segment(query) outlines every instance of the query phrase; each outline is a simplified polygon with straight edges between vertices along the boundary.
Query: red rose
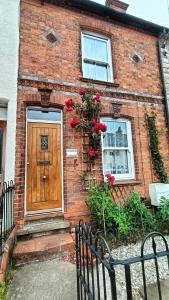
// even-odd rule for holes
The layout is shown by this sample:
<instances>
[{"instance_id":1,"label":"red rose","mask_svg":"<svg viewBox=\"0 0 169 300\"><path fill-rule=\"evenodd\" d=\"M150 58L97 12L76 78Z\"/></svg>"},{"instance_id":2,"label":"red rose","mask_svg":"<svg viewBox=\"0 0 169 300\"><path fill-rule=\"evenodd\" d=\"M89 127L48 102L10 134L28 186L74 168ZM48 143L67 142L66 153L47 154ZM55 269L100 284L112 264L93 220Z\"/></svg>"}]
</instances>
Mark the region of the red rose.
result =
<instances>
[{"instance_id":1,"label":"red rose","mask_svg":"<svg viewBox=\"0 0 169 300\"><path fill-rule=\"evenodd\" d=\"M111 176L111 174L105 174L105 177L110 178Z\"/></svg>"},{"instance_id":2,"label":"red rose","mask_svg":"<svg viewBox=\"0 0 169 300\"><path fill-rule=\"evenodd\" d=\"M96 125L94 127L94 132L98 134L100 132L101 128L100 123L96 123Z\"/></svg>"},{"instance_id":3,"label":"red rose","mask_svg":"<svg viewBox=\"0 0 169 300\"><path fill-rule=\"evenodd\" d=\"M94 127L97 123L98 122L94 119L93 118L91 122Z\"/></svg>"},{"instance_id":4,"label":"red rose","mask_svg":"<svg viewBox=\"0 0 169 300\"><path fill-rule=\"evenodd\" d=\"M114 185L115 181L115 177L113 175L109 174L105 174L105 175L108 179L108 183L112 186Z\"/></svg>"},{"instance_id":5,"label":"red rose","mask_svg":"<svg viewBox=\"0 0 169 300\"><path fill-rule=\"evenodd\" d=\"M86 95L87 91L85 89L81 89L79 92L80 95L82 96Z\"/></svg>"},{"instance_id":6,"label":"red rose","mask_svg":"<svg viewBox=\"0 0 169 300\"><path fill-rule=\"evenodd\" d=\"M88 155L89 157L94 158L95 156L95 150L91 148L90 150L89 148Z\"/></svg>"},{"instance_id":7,"label":"red rose","mask_svg":"<svg viewBox=\"0 0 169 300\"><path fill-rule=\"evenodd\" d=\"M102 124L101 132L102 130L102 132L106 132L107 130L107 126L104 124Z\"/></svg>"},{"instance_id":8,"label":"red rose","mask_svg":"<svg viewBox=\"0 0 169 300\"><path fill-rule=\"evenodd\" d=\"M81 124L80 120L76 118L73 118L71 122L70 121L70 125L73 129L74 128L79 125Z\"/></svg>"},{"instance_id":9,"label":"red rose","mask_svg":"<svg viewBox=\"0 0 169 300\"><path fill-rule=\"evenodd\" d=\"M99 155L99 151L95 151L95 156L97 159Z\"/></svg>"},{"instance_id":10,"label":"red rose","mask_svg":"<svg viewBox=\"0 0 169 300\"><path fill-rule=\"evenodd\" d=\"M65 101L65 105L68 107L74 107L74 101L73 103L72 99L69 99Z\"/></svg>"},{"instance_id":11,"label":"red rose","mask_svg":"<svg viewBox=\"0 0 169 300\"><path fill-rule=\"evenodd\" d=\"M97 158L99 155L99 151L95 150L91 148L90 150L89 148L88 155L90 158Z\"/></svg>"},{"instance_id":12,"label":"red rose","mask_svg":"<svg viewBox=\"0 0 169 300\"><path fill-rule=\"evenodd\" d=\"M101 123L97 123L94 127L94 132L98 134L100 131L105 132L106 132L107 128L107 126L105 124Z\"/></svg>"},{"instance_id":13,"label":"red rose","mask_svg":"<svg viewBox=\"0 0 169 300\"><path fill-rule=\"evenodd\" d=\"M83 115L84 117L88 117L88 113L85 111L84 110Z\"/></svg>"},{"instance_id":14,"label":"red rose","mask_svg":"<svg viewBox=\"0 0 169 300\"><path fill-rule=\"evenodd\" d=\"M69 106L68 107L67 105L66 110L70 112L73 111L73 108Z\"/></svg>"},{"instance_id":15,"label":"red rose","mask_svg":"<svg viewBox=\"0 0 169 300\"><path fill-rule=\"evenodd\" d=\"M93 98L93 100L99 103L101 101L100 98L101 97L100 94L96 94Z\"/></svg>"}]
</instances>

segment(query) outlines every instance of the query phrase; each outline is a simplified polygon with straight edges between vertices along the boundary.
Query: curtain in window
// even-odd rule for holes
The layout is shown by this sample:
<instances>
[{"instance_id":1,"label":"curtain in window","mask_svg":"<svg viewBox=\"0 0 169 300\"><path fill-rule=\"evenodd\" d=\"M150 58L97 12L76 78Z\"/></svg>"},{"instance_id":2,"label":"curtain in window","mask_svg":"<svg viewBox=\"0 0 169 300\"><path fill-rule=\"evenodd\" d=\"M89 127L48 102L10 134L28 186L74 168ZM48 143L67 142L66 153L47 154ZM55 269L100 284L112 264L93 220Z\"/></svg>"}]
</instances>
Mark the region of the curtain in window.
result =
<instances>
[{"instance_id":1,"label":"curtain in window","mask_svg":"<svg viewBox=\"0 0 169 300\"><path fill-rule=\"evenodd\" d=\"M128 150L104 150L104 154L103 152L104 158L104 169L105 173L110 174L128 174L129 172L128 158L129 156Z\"/></svg>"}]
</instances>

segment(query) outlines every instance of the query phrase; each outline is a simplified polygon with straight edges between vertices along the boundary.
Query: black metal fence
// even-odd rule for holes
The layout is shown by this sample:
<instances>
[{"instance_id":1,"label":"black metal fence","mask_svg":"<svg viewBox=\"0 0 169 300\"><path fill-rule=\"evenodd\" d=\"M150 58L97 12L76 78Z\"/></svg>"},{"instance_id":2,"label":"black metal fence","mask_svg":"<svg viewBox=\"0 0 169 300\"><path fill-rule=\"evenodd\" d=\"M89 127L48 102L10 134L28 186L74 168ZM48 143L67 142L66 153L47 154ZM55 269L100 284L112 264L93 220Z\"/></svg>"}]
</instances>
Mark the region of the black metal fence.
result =
<instances>
[{"instance_id":1,"label":"black metal fence","mask_svg":"<svg viewBox=\"0 0 169 300\"><path fill-rule=\"evenodd\" d=\"M80 221L79 225L76 228L76 255L77 277L77 300L103 300L124 300L143 299L148 300L157 299L161 300L165 299L169 299L169 294L163 298L162 281L165 272L169 274L169 251L166 239L161 233L153 232L147 235L139 247L140 251L140 255L129 258L124 257L124 259L113 258L113 253L105 239L98 234L93 234L90 226Z\"/></svg>"},{"instance_id":2,"label":"black metal fence","mask_svg":"<svg viewBox=\"0 0 169 300\"><path fill-rule=\"evenodd\" d=\"M8 237L14 226L13 211L13 199L14 185L13 181L11 181L7 183L5 182L1 185L0 190L0 256L2 255L3 247Z\"/></svg>"}]
</instances>

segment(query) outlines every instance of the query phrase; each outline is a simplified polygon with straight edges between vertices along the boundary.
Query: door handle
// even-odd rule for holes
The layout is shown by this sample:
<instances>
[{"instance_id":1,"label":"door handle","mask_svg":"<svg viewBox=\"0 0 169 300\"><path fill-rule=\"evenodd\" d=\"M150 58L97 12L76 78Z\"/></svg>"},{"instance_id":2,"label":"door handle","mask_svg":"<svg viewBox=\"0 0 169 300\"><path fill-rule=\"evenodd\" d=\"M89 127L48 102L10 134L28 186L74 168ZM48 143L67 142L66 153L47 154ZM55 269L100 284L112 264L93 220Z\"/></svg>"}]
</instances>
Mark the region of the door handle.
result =
<instances>
[{"instance_id":1,"label":"door handle","mask_svg":"<svg viewBox=\"0 0 169 300\"><path fill-rule=\"evenodd\" d=\"M47 176L44 175L42 178L44 180L46 180Z\"/></svg>"}]
</instances>

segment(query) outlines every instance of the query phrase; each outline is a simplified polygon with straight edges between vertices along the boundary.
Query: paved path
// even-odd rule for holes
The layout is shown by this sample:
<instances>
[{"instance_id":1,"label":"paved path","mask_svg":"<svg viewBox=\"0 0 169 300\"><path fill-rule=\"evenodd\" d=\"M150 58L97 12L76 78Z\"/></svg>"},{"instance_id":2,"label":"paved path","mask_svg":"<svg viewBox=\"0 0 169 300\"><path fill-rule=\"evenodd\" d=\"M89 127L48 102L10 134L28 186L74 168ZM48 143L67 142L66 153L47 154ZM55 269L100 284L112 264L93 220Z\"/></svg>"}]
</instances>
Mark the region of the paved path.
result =
<instances>
[{"instance_id":1,"label":"paved path","mask_svg":"<svg viewBox=\"0 0 169 300\"><path fill-rule=\"evenodd\" d=\"M18 268L15 271L13 280L9 287L7 298L9 300L76 300L76 266L68 262L59 261L58 259L54 259L48 261L33 263Z\"/></svg>"}]
</instances>

